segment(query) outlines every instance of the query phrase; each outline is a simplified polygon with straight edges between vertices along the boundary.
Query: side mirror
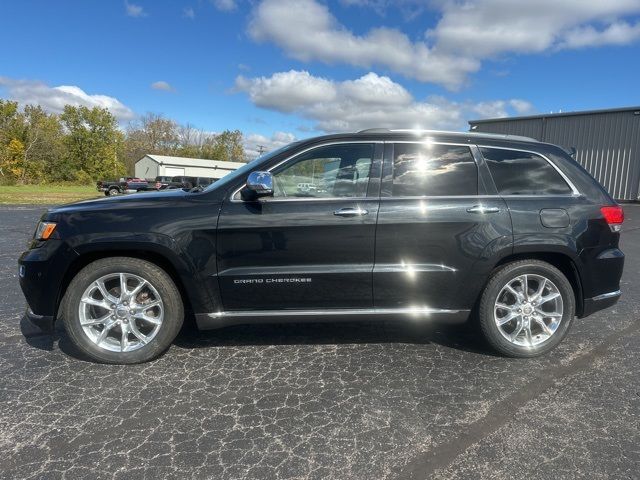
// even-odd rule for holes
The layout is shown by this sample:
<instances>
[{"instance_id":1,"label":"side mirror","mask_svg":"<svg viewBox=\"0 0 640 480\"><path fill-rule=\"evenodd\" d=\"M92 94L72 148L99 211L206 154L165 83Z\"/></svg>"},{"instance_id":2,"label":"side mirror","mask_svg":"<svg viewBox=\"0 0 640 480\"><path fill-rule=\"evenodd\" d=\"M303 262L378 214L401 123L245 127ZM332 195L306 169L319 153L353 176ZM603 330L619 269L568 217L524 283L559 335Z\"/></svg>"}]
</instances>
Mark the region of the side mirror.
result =
<instances>
[{"instance_id":1,"label":"side mirror","mask_svg":"<svg viewBox=\"0 0 640 480\"><path fill-rule=\"evenodd\" d=\"M270 172L260 171L256 171L249 174L246 183L246 187L241 191L243 200L254 200L260 197L272 196L274 192L273 187L273 178Z\"/></svg>"}]
</instances>

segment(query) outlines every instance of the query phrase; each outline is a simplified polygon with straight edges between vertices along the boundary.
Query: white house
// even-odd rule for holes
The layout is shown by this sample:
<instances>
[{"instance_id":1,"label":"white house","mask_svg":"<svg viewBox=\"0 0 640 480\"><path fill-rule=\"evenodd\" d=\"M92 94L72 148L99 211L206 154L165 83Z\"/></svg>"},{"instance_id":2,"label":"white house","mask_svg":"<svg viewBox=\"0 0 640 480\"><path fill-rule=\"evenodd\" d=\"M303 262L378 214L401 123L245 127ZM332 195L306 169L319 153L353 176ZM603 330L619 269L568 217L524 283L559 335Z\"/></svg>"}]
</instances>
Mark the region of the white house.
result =
<instances>
[{"instance_id":1,"label":"white house","mask_svg":"<svg viewBox=\"0 0 640 480\"><path fill-rule=\"evenodd\" d=\"M135 176L139 178L145 178L150 179L160 176L181 176L206 177L218 179L235 170L244 165L244 163L192 158L148 154L136 162L135 167Z\"/></svg>"}]
</instances>

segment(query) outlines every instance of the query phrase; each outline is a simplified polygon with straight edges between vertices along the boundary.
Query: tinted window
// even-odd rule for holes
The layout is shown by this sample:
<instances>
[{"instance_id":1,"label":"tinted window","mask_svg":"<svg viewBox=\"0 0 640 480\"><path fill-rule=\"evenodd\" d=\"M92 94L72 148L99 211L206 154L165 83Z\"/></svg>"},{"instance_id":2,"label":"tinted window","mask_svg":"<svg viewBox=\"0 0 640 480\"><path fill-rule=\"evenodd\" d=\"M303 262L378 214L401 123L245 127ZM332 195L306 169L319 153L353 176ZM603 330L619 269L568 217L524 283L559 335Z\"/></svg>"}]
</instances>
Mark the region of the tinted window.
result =
<instances>
[{"instance_id":1,"label":"tinted window","mask_svg":"<svg viewBox=\"0 0 640 480\"><path fill-rule=\"evenodd\" d=\"M373 144L343 144L316 148L297 157L273 171L274 181L274 197L312 197L316 198L341 197L355 197L366 196L367 189L374 148Z\"/></svg>"},{"instance_id":2,"label":"tinted window","mask_svg":"<svg viewBox=\"0 0 640 480\"><path fill-rule=\"evenodd\" d=\"M568 194L572 191L560 174L542 157L536 154L518 151L487 148L481 148L482 155L487 163L499 193L503 195L539 195Z\"/></svg>"},{"instance_id":3,"label":"tinted window","mask_svg":"<svg viewBox=\"0 0 640 480\"><path fill-rule=\"evenodd\" d=\"M478 175L476 165L468 147L427 144L398 143L394 147L393 179L392 196L438 196L471 195L477 194Z\"/></svg>"}]
</instances>

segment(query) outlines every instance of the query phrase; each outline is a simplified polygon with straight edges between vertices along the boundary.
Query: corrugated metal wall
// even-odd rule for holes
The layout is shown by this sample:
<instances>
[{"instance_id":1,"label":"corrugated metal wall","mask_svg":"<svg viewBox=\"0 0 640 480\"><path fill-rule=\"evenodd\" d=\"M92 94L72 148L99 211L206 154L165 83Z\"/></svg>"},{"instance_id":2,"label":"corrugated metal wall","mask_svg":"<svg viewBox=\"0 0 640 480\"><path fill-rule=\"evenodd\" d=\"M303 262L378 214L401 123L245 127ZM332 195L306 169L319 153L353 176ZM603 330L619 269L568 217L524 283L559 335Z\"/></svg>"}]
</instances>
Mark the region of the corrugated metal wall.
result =
<instances>
[{"instance_id":1,"label":"corrugated metal wall","mask_svg":"<svg viewBox=\"0 0 640 480\"><path fill-rule=\"evenodd\" d=\"M566 147L576 147L577 151L576 160L588 170L610 193L614 198L624 200L637 200L640 194L640 115L634 114L633 110L625 111L597 112L581 115L553 116L517 119L504 119L488 122L470 123L478 127L473 131L527 136L546 142Z\"/></svg>"}]
</instances>

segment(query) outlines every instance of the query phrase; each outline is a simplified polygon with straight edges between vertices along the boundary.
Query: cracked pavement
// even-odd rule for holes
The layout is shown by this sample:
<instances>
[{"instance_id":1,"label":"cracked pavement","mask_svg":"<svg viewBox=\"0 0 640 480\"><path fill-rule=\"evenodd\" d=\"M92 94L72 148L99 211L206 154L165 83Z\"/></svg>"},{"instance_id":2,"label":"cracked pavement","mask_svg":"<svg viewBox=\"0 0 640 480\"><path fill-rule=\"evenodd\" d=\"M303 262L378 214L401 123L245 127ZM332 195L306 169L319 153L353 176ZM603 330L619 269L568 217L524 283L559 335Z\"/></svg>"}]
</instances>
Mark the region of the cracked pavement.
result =
<instances>
[{"instance_id":1,"label":"cracked pavement","mask_svg":"<svg viewBox=\"0 0 640 480\"><path fill-rule=\"evenodd\" d=\"M206 332L185 328L168 352L156 361L138 366L101 366L77 358L60 324L53 335L43 334L23 320L24 300L18 285L17 260L31 236L43 207L0 207L0 221L5 228L0 243L0 478L61 478L368 479L395 478L484 479L640 478L640 285L634 281L640 266L640 206L627 205L621 246L627 257L621 301L613 308L575 322L566 340L548 356L525 361L495 357L477 338L477 332L464 326L420 325L396 323L359 323L241 326Z\"/></svg>"}]
</instances>

